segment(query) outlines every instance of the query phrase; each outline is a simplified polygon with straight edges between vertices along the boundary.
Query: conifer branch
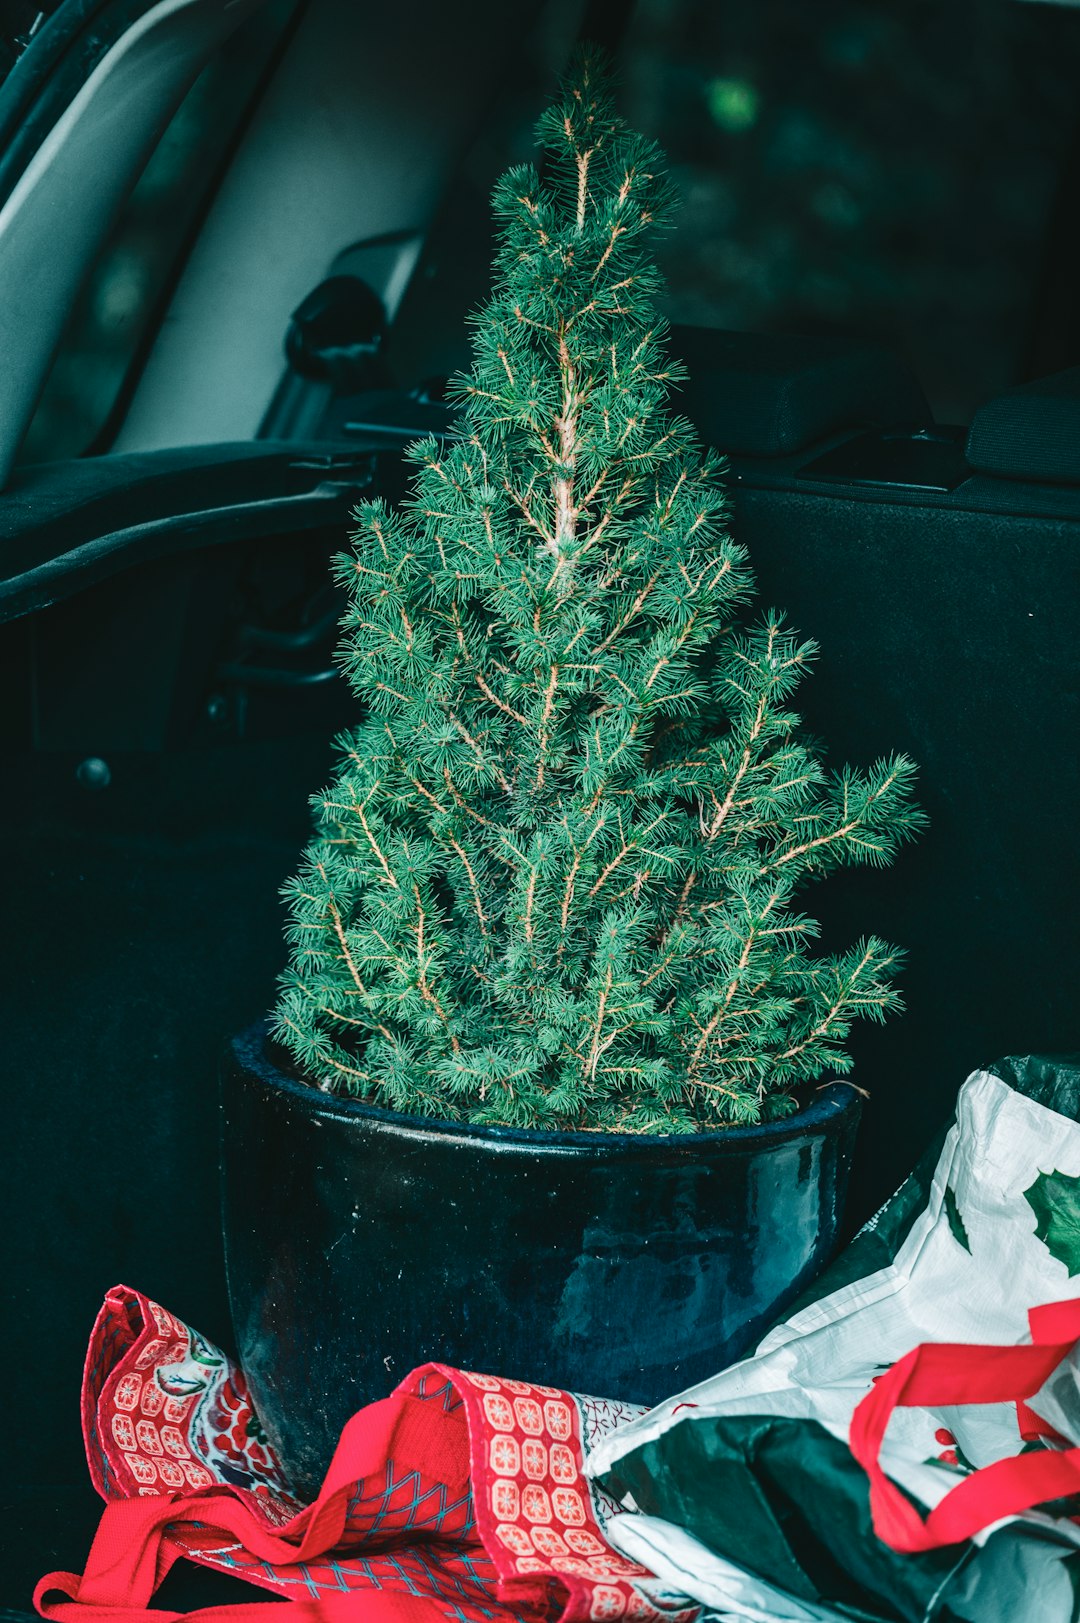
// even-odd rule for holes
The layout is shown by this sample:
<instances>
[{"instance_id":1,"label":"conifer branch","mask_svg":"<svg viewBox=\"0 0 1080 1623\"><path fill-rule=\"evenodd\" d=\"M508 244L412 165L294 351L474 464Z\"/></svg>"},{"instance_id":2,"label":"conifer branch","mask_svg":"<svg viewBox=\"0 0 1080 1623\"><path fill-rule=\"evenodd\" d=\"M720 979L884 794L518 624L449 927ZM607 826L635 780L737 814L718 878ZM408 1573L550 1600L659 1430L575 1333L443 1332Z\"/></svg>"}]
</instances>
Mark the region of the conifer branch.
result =
<instances>
[{"instance_id":1,"label":"conifer branch","mask_svg":"<svg viewBox=\"0 0 1080 1623\"><path fill-rule=\"evenodd\" d=\"M922 826L904 757L830 775L789 702L814 657L774 613L747 627L739 619L753 584L743 551L727 536L720 463L666 403L681 370L665 358L649 232L668 218L672 200L659 153L618 118L601 63L588 54L539 128L550 159L543 175L519 168L498 184L494 204L501 234L489 306L474 325L474 368L458 387L461 437L412 449L415 491L398 512L372 502L359 509L352 551L334 567L348 599L341 662L364 712L342 743L337 778L316 806L316 830L297 877L286 886L290 955L274 1029L308 1073L326 1084L422 1114L590 1131L683 1132L785 1113L800 1087L849 1064L843 1045L854 1018L881 1019L900 1005L891 980L899 955L872 939L846 954L814 955L815 922L793 911L797 887L832 866L886 862Z\"/></svg>"},{"instance_id":2,"label":"conifer branch","mask_svg":"<svg viewBox=\"0 0 1080 1623\"><path fill-rule=\"evenodd\" d=\"M456 1054L460 1053L460 1043L456 1036L450 1031L448 1018L438 998L432 989L428 980L425 954L424 933L426 917L422 904L418 885L414 884L413 889L417 912L415 931L416 939L416 958L419 990L424 1000L432 1006L443 1025L447 1030L452 1050Z\"/></svg>"}]
</instances>

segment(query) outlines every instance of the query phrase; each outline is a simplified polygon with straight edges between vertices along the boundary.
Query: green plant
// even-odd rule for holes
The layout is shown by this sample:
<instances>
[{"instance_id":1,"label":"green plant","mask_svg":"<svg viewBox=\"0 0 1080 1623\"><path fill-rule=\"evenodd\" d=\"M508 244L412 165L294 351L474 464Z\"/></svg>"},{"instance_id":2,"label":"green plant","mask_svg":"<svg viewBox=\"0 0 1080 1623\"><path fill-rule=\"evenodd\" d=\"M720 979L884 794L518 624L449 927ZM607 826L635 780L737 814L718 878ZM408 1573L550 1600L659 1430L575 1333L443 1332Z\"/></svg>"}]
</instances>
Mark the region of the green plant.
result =
<instances>
[{"instance_id":1,"label":"green plant","mask_svg":"<svg viewBox=\"0 0 1080 1623\"><path fill-rule=\"evenodd\" d=\"M491 300L475 321L473 373L460 383L462 439L414 445L414 495L399 513L368 502L337 575L350 597L340 658L366 716L342 741L338 776L314 804L318 828L288 895L291 957L273 1030L312 1079L401 1111L521 1126L679 1133L786 1113L799 1084L850 1065L842 1046L854 1017L881 1018L900 1004L890 978L899 953L872 937L839 956L811 955L817 924L793 907L803 882L843 863L884 863L923 820L911 797L913 765L902 757L828 775L788 702L816 652L773 613L744 629L732 618L753 588L744 552L726 534L719 460L665 404L681 373L665 357L648 236L669 219L672 199L659 150L616 117L603 66L586 54L538 129L549 167L509 171L493 196L502 231Z\"/></svg>"}]
</instances>

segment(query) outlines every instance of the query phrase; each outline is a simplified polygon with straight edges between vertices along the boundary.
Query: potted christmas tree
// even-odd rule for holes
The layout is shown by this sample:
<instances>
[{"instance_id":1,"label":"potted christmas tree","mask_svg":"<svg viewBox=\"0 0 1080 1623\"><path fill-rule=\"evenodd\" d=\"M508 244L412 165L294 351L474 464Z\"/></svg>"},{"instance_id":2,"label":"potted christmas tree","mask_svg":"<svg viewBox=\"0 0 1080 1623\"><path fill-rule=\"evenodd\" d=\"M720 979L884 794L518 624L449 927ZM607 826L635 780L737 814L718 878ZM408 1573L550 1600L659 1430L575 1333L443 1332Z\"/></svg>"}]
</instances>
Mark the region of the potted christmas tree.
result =
<instances>
[{"instance_id":1,"label":"potted christmas tree","mask_svg":"<svg viewBox=\"0 0 1080 1623\"><path fill-rule=\"evenodd\" d=\"M811 1086L849 1068L843 1044L853 1020L895 1010L895 950L870 937L838 956L814 955L815 922L796 908L806 881L844 863L885 863L920 824L905 758L828 773L790 703L816 652L771 612L740 623L753 583L745 554L727 533L720 461L668 407L680 371L666 358L649 242L672 208L660 152L616 116L602 67L586 56L539 127L548 166L508 172L493 197L501 231L492 298L475 322L473 372L460 385L461 439L415 444L413 494L400 512L367 503L337 574L349 597L340 660L362 706L331 786L315 800L316 833L287 892L291 960L270 1032L237 1043L226 1092L226 1226L232 1298L241 1353L265 1419L299 1474L316 1477L344 1417L428 1357L642 1401L661 1397L732 1357L821 1261L835 1234L858 1105L854 1089Z\"/></svg>"}]
</instances>

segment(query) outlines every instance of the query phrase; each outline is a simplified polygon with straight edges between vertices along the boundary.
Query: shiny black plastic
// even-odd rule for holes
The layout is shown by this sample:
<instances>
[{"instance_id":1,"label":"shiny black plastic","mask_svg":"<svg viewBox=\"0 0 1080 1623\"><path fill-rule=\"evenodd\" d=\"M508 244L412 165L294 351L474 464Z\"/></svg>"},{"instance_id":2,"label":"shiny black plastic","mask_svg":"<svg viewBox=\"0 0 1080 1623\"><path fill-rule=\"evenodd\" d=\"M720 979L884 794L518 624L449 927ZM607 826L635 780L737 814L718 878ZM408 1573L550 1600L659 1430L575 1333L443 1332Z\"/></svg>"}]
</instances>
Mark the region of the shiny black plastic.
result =
<instances>
[{"instance_id":1,"label":"shiny black plastic","mask_svg":"<svg viewBox=\"0 0 1080 1623\"><path fill-rule=\"evenodd\" d=\"M841 1083L822 1091L807 1109L783 1122L687 1137L664 1138L483 1129L401 1116L328 1095L275 1065L260 1026L234 1042L224 1071L223 1208L229 1292L240 1358L262 1420L294 1479L309 1490L318 1484L344 1421L362 1404L385 1396L412 1367L431 1360L649 1405L686 1387L738 1357L827 1260L837 1236L860 1107L857 1092Z\"/></svg>"}]
</instances>

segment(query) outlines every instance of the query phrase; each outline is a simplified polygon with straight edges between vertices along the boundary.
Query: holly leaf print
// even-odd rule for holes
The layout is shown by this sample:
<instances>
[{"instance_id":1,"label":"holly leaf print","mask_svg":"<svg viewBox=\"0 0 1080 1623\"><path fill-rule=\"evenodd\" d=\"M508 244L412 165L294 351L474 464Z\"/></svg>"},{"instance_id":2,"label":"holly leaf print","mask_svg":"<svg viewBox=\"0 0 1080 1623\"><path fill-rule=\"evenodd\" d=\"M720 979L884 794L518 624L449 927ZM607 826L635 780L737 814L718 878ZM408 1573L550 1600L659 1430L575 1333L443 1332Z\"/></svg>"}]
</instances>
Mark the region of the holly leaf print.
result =
<instances>
[{"instance_id":1,"label":"holly leaf print","mask_svg":"<svg viewBox=\"0 0 1080 1623\"><path fill-rule=\"evenodd\" d=\"M1055 1258L1065 1264L1070 1277L1080 1274L1080 1177L1055 1172L1041 1173L1025 1192L1025 1197L1036 1217L1036 1235Z\"/></svg>"},{"instance_id":2,"label":"holly leaf print","mask_svg":"<svg viewBox=\"0 0 1080 1623\"><path fill-rule=\"evenodd\" d=\"M951 1232L959 1244L970 1254L971 1248L965 1225L962 1218L955 1192L952 1188L947 1186L944 1197L944 1209Z\"/></svg>"}]
</instances>

